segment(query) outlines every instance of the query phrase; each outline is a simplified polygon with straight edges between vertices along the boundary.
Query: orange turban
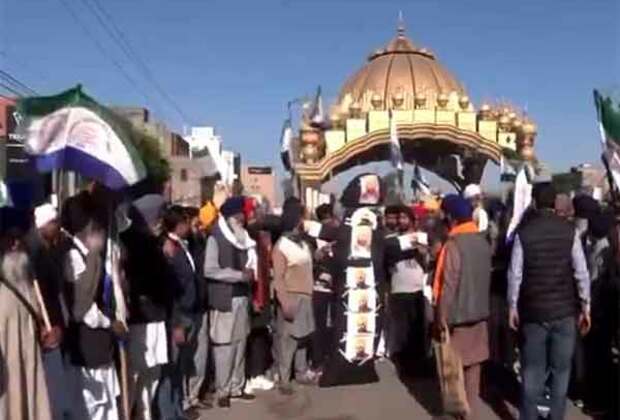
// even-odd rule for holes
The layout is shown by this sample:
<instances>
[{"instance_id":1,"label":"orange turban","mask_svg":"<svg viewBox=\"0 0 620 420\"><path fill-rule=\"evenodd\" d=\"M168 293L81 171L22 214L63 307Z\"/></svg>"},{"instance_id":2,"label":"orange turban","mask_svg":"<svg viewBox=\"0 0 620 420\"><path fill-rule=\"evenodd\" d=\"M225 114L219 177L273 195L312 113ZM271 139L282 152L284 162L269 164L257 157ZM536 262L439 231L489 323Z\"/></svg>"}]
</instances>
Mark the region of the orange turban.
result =
<instances>
[{"instance_id":1,"label":"orange turban","mask_svg":"<svg viewBox=\"0 0 620 420\"><path fill-rule=\"evenodd\" d=\"M216 220L218 216L218 211L213 202L209 201L200 209L199 216L200 221L205 228L211 227Z\"/></svg>"}]
</instances>

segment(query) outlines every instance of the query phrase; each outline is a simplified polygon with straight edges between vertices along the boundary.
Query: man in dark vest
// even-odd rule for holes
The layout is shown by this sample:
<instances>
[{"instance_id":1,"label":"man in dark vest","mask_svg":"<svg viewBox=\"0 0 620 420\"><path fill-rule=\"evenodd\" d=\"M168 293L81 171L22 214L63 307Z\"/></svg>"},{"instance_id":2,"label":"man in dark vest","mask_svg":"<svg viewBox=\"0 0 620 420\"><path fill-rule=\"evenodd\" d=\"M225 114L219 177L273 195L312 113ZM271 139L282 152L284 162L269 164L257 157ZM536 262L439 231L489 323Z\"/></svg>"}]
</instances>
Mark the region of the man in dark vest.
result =
<instances>
[{"instance_id":1,"label":"man in dark vest","mask_svg":"<svg viewBox=\"0 0 620 420\"><path fill-rule=\"evenodd\" d=\"M70 365L75 374L76 382L75 394L72 406L72 418L118 419L117 398L119 394L118 379L114 361L114 351L115 337L125 337L127 332L124 323L114 318L112 307L112 285L104 276L104 262L102 256L102 251L105 245L105 230L90 218L81 216L71 224L75 229L72 246L68 254L66 264L67 278L66 297L70 318L66 339Z\"/></svg>"},{"instance_id":2,"label":"man in dark vest","mask_svg":"<svg viewBox=\"0 0 620 420\"><path fill-rule=\"evenodd\" d=\"M245 382L245 358L247 338L250 331L249 309L250 283L255 278L256 260L255 244L244 227L245 219L243 211L244 197L231 197L220 207L220 216L212 231L207 243L205 256L204 275L208 282L207 293L210 312L210 336L213 347L213 353L215 368L215 383L218 406L225 408L230 407L230 399L253 400L255 396L243 393Z\"/></svg>"},{"instance_id":3,"label":"man in dark vest","mask_svg":"<svg viewBox=\"0 0 620 420\"><path fill-rule=\"evenodd\" d=\"M566 398L578 326L583 335L590 329L590 279L580 238L571 224L556 214L554 210L556 191L549 182L534 185L533 194L534 211L528 219L519 229L515 237L508 277L508 300L510 307L510 327L521 332L522 399L519 417L524 420L538 420L537 403L541 400L548 374L551 374L550 420L564 419Z\"/></svg>"},{"instance_id":4,"label":"man in dark vest","mask_svg":"<svg viewBox=\"0 0 620 420\"><path fill-rule=\"evenodd\" d=\"M481 365L489 358L488 321L490 313L491 248L483 233L479 232L479 227L473 220L473 208L467 200L457 195L448 195L443 199L441 207L450 229L447 239L440 253L435 275L433 289L436 306L434 332L436 339L442 339L448 331L451 343L461 360L464 372L465 389L470 411L459 413L460 418L478 419Z\"/></svg>"},{"instance_id":5,"label":"man in dark vest","mask_svg":"<svg viewBox=\"0 0 620 420\"><path fill-rule=\"evenodd\" d=\"M167 323L171 315L176 289L172 286L174 277L162 248L159 237L162 217L165 205L163 195L148 194L135 201L129 210L130 226L119 235L123 249L121 264L128 291L128 312L129 340L127 346L129 358L129 375L131 379L130 405L136 417L145 420L152 420L157 416L152 409L159 389L159 403L164 399L165 381L161 381L162 373L167 374L166 366L169 362ZM167 418L168 408L159 407L161 418Z\"/></svg>"}]
</instances>

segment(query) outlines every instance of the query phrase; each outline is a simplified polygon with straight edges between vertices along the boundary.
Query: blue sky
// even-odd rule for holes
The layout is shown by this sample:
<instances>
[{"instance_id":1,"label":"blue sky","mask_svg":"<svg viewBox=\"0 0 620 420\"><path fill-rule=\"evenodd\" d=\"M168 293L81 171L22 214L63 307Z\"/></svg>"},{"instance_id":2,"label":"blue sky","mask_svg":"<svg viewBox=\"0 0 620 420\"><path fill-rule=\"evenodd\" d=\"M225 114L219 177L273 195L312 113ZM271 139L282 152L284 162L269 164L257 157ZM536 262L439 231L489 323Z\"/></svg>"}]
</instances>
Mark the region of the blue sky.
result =
<instances>
[{"instance_id":1,"label":"blue sky","mask_svg":"<svg viewBox=\"0 0 620 420\"><path fill-rule=\"evenodd\" d=\"M85 4L91 0L65 0L103 45L105 50L129 72L141 88L129 83L107 57L98 50L69 13L62 0L0 0L0 66L41 93L53 93L82 82L87 91L106 104L145 105L179 131L184 124L201 123L215 126L229 147L242 153L247 162L278 164L278 138L288 99L311 93L321 84L327 100L336 96L344 79L362 65L369 52L386 44L394 35L399 9L404 13L408 36L418 45L432 48L439 60L461 80L476 104L485 99L503 98L525 107L539 126L537 153L556 170L582 161L598 161L599 146L591 93L592 87L609 87L620 80L620 3L616 0L523 0L516 2L499 1L415 0L280 0L98 0L111 15L164 88L192 121L184 121L153 89L104 32ZM157 100L147 102L140 91L146 91Z\"/></svg>"}]
</instances>

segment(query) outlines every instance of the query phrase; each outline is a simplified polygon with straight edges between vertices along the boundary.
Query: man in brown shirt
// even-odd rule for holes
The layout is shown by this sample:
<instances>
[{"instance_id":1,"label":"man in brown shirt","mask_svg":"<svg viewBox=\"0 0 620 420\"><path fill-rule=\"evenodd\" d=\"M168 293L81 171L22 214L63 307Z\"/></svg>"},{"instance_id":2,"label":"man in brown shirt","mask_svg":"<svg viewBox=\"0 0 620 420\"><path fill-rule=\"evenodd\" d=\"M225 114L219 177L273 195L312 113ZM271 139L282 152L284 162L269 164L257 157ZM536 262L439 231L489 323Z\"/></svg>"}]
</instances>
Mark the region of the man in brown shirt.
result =
<instances>
[{"instance_id":1,"label":"man in brown shirt","mask_svg":"<svg viewBox=\"0 0 620 420\"><path fill-rule=\"evenodd\" d=\"M485 238L479 233L477 225L472 220L473 211L471 206L463 197L452 195L445 198L442 204L442 210L447 218L450 229L449 237L444 246L438 265L435 281L441 284L435 285L436 299L435 332L437 336L449 330L451 342L456 351L460 356L464 369L465 387L471 412L463 418L476 418L476 412L479 405L480 376L481 365L489 356L487 319L489 315L490 281L491 271L491 249Z\"/></svg>"},{"instance_id":2,"label":"man in brown shirt","mask_svg":"<svg viewBox=\"0 0 620 420\"><path fill-rule=\"evenodd\" d=\"M279 360L280 386L280 392L285 395L290 395L294 392L290 384L291 370L294 361L296 382L301 384L310 383L314 381L307 364L307 349L304 341L315 331L315 326L312 302L313 284L313 272L312 251L302 234L304 208L298 200L291 199L286 202L283 209L282 224L283 234L274 247L273 253L274 287L279 305L278 310L276 331Z\"/></svg>"}]
</instances>

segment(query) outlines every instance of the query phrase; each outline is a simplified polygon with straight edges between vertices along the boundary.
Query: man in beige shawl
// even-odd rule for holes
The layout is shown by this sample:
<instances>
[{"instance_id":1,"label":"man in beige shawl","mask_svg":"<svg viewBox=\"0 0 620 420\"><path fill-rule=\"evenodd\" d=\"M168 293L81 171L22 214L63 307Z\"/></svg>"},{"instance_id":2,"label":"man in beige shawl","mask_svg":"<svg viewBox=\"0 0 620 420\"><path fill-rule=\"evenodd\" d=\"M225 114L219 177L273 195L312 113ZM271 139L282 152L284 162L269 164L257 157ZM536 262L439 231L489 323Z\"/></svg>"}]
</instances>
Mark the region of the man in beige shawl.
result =
<instances>
[{"instance_id":1,"label":"man in beige shawl","mask_svg":"<svg viewBox=\"0 0 620 420\"><path fill-rule=\"evenodd\" d=\"M0 419L39 420L51 420L50 408L39 339L44 343L50 339L44 332L40 337L38 324L39 310L34 293L28 258L22 246L21 235L17 232L11 232L2 239L2 256L0 260Z\"/></svg>"}]
</instances>

